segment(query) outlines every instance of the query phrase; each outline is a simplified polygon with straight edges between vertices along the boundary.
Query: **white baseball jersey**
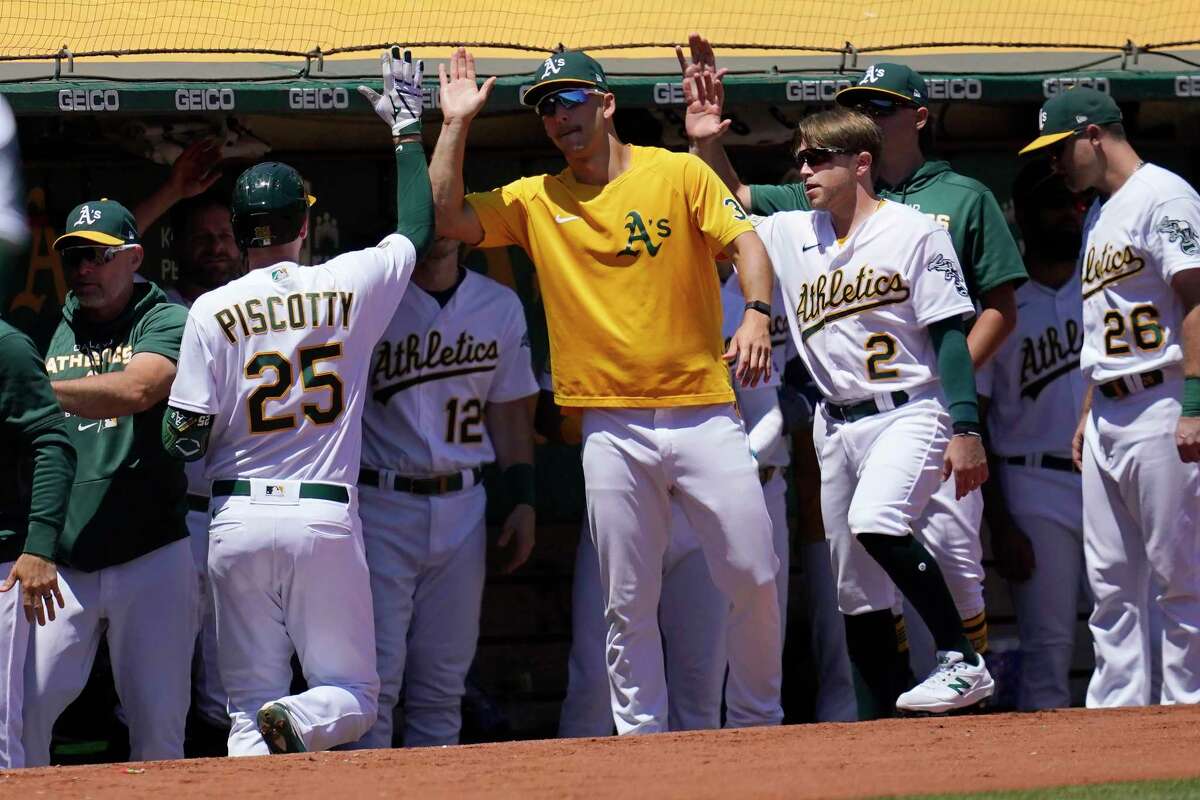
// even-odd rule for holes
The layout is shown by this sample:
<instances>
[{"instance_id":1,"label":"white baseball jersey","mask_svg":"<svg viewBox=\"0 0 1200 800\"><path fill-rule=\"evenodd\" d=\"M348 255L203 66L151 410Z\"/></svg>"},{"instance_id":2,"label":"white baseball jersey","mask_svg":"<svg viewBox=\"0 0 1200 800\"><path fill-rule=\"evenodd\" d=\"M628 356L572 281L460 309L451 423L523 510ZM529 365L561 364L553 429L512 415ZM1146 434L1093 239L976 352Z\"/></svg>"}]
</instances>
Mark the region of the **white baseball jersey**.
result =
<instances>
[{"instance_id":1,"label":"white baseball jersey","mask_svg":"<svg viewBox=\"0 0 1200 800\"><path fill-rule=\"evenodd\" d=\"M363 465L413 476L442 474L488 463L496 457L483 419L487 403L503 403L536 394L539 389L533 375L524 312L515 292L492 280L469 270L445 307L418 286L409 288L371 357L370 394L363 413Z\"/></svg>"},{"instance_id":2,"label":"white baseball jersey","mask_svg":"<svg viewBox=\"0 0 1200 800\"><path fill-rule=\"evenodd\" d=\"M415 264L415 249L406 238L392 233L376 247L341 255L317 267L285 262L261 268L201 296L191 308L183 336L179 364L169 401L173 407L215 417L207 454L208 478L269 478L356 483L359 467L362 411L372 350L391 318L407 286Z\"/></svg>"},{"instance_id":3,"label":"white baseball jersey","mask_svg":"<svg viewBox=\"0 0 1200 800\"><path fill-rule=\"evenodd\" d=\"M187 494L206 497L210 497L210 482L206 477L206 458L202 458L196 460L184 462L185 473L187 480ZM190 308L191 302L186 298L174 287L168 287L163 290L170 302Z\"/></svg>"},{"instance_id":4,"label":"white baseball jersey","mask_svg":"<svg viewBox=\"0 0 1200 800\"><path fill-rule=\"evenodd\" d=\"M987 420L992 453L1001 457L1046 453L1070 458L1072 438L1082 406L1086 383L1078 366L1083 343L1082 311L1079 274L1075 273L1071 280L1057 290L1030 279L1016 290L1017 326L993 358L980 370L977 381L979 393L992 398Z\"/></svg>"},{"instance_id":5,"label":"white baseball jersey","mask_svg":"<svg viewBox=\"0 0 1200 800\"><path fill-rule=\"evenodd\" d=\"M778 390L781 383L789 336L786 308L779 283L775 281L771 302L772 316L770 327L772 346L771 377L752 388L743 386L732 376L737 362L731 363L731 380L757 462L761 466L786 466L789 462L788 447L782 436L782 414L779 409ZM736 273L725 280L721 289L723 312L722 333L726 346L741 323L745 312L745 299ZM768 416L767 424L758 428ZM756 436L756 429L762 433Z\"/></svg>"},{"instance_id":6,"label":"white baseball jersey","mask_svg":"<svg viewBox=\"0 0 1200 800\"><path fill-rule=\"evenodd\" d=\"M1080 259L1085 337L1080 366L1091 382L1099 383L1177 363L1183 359L1179 330L1185 313L1181 302L1169 283L1180 270L1200 267L1200 195L1177 174L1147 163L1133 173L1124 185L1104 202L1095 201L1084 222L1084 244Z\"/></svg>"},{"instance_id":7,"label":"white baseball jersey","mask_svg":"<svg viewBox=\"0 0 1200 800\"><path fill-rule=\"evenodd\" d=\"M837 403L853 403L878 394L901 390L910 391L937 380L936 356L926 326L941 320L974 312L949 233L926 216L902 204L881 200L877 209L845 241L838 240L827 212L787 212L773 215L756 228L769 253L789 311L788 322L806 368L825 398Z\"/></svg>"}]
</instances>

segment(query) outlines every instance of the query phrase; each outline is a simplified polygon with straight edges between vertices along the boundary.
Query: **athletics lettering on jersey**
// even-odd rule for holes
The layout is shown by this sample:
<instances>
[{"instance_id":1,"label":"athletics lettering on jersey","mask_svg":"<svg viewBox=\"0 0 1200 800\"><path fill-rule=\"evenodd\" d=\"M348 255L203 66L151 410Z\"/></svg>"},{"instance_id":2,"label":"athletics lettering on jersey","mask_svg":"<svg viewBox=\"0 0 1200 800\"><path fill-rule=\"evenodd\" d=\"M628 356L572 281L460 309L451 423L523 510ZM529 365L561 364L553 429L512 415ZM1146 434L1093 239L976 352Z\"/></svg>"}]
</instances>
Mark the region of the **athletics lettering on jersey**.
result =
<instances>
[{"instance_id":1,"label":"athletics lettering on jersey","mask_svg":"<svg viewBox=\"0 0 1200 800\"><path fill-rule=\"evenodd\" d=\"M827 322L855 315L867 310L890 304L904 302L910 297L911 291L900 273L877 274L872 267L865 265L859 268L852 282L846 279L847 268L840 268L829 274L818 277L815 281L803 283L799 288L799 298L795 308L795 313L805 339L820 330Z\"/></svg>"},{"instance_id":2,"label":"athletics lettering on jersey","mask_svg":"<svg viewBox=\"0 0 1200 800\"><path fill-rule=\"evenodd\" d=\"M1021 341L1020 395L1035 400L1045 387L1060 376L1079 367L1079 357L1083 347L1083 333L1081 325L1075 319L1066 319L1061 336L1059 328L1052 326L1048 327L1035 339L1027 336Z\"/></svg>"},{"instance_id":3,"label":"athletics lettering on jersey","mask_svg":"<svg viewBox=\"0 0 1200 800\"><path fill-rule=\"evenodd\" d=\"M126 343L107 342L77 345L76 351L70 355L52 355L47 357L45 363L47 372L53 376L60 372L78 369L88 369L87 376L106 371L108 366L119 364L127 364L132 358L134 354L132 346Z\"/></svg>"},{"instance_id":4,"label":"athletics lettering on jersey","mask_svg":"<svg viewBox=\"0 0 1200 800\"><path fill-rule=\"evenodd\" d=\"M1094 244L1089 247L1083 260L1083 298L1085 299L1107 286L1136 274L1145 267L1145 259L1136 253L1131 246L1127 245L1119 249L1111 243L1105 243L1098 253Z\"/></svg>"},{"instance_id":5,"label":"athletics lettering on jersey","mask_svg":"<svg viewBox=\"0 0 1200 800\"><path fill-rule=\"evenodd\" d=\"M229 344L237 344L236 331L246 338L271 332L323 327L349 329L354 300L354 291L321 291L317 292L295 292L284 296L274 295L250 298L219 309L212 315Z\"/></svg>"},{"instance_id":6,"label":"athletics lettering on jersey","mask_svg":"<svg viewBox=\"0 0 1200 800\"><path fill-rule=\"evenodd\" d=\"M467 374L495 370L499 359L499 340L478 340L464 330L460 333L454 346L444 346L441 331L431 330L423 342L419 334L413 333L394 343L385 339L377 345L372 376L373 396L376 402L386 403L391 396L413 385ZM435 369L440 370L431 374L413 374Z\"/></svg>"}]
</instances>

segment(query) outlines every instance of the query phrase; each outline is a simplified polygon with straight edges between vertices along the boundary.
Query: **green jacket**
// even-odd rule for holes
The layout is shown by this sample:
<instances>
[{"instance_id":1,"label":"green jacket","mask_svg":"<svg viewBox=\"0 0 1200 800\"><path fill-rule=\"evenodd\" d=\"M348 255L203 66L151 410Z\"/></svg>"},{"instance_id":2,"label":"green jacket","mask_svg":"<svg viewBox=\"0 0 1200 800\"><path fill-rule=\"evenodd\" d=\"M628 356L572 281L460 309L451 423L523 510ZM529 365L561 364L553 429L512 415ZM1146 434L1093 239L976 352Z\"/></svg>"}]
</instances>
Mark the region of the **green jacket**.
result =
<instances>
[{"instance_id":1,"label":"green jacket","mask_svg":"<svg viewBox=\"0 0 1200 800\"><path fill-rule=\"evenodd\" d=\"M0 517L0 563L14 561L23 551L52 559L64 520L75 467L75 454L66 433L63 413L53 393L40 356L29 338L0 320L0 454Z\"/></svg>"},{"instance_id":2,"label":"green jacket","mask_svg":"<svg viewBox=\"0 0 1200 800\"><path fill-rule=\"evenodd\" d=\"M57 561L87 572L127 562L186 536L186 485L182 462L169 456L161 446L160 428L167 398L137 415L97 420L68 415L66 429L77 451L78 465L65 527L55 555ZM115 321L93 325L78 315L79 304L72 292L67 296L62 319L47 350L46 369L52 380L76 379L98 373L121 372L133 355L154 352L177 362L187 309L169 302L165 294L153 283L138 283L128 307Z\"/></svg>"},{"instance_id":3,"label":"green jacket","mask_svg":"<svg viewBox=\"0 0 1200 800\"><path fill-rule=\"evenodd\" d=\"M877 184L876 189L881 197L908 205L930 217L948 229L965 274L972 298L978 301L982 294L1010 282L1023 283L1028 277L1018 248L1002 211L990 190L977 180L958 174L944 161L927 161L906 180L895 186ZM765 215L783 211L810 210L802 183L779 185L751 185L751 212Z\"/></svg>"}]
</instances>

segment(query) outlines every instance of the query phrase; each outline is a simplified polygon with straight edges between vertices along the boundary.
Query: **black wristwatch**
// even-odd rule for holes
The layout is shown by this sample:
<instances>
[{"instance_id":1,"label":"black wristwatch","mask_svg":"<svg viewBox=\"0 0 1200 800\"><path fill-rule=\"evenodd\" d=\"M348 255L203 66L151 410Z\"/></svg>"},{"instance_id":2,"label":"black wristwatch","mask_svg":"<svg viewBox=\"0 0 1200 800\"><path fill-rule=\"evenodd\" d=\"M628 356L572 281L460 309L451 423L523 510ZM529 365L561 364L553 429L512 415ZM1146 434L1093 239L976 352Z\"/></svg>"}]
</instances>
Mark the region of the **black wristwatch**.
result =
<instances>
[{"instance_id":1,"label":"black wristwatch","mask_svg":"<svg viewBox=\"0 0 1200 800\"><path fill-rule=\"evenodd\" d=\"M772 316L770 304L760 301L749 301L744 305L744 310L752 310L760 312L769 318Z\"/></svg>"}]
</instances>

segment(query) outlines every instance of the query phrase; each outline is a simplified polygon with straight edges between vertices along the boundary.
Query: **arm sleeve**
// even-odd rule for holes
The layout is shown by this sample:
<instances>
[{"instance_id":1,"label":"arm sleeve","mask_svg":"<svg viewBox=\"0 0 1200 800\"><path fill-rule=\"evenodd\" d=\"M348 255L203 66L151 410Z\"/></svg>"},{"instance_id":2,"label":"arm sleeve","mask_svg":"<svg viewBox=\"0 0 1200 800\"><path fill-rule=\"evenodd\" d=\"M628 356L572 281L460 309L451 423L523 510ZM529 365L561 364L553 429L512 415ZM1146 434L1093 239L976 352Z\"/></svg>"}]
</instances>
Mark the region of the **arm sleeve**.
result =
<instances>
[{"instance_id":1,"label":"arm sleeve","mask_svg":"<svg viewBox=\"0 0 1200 800\"><path fill-rule=\"evenodd\" d=\"M1150 221L1151 228L1148 235L1151 252L1158 257L1158 262L1161 266L1163 279L1169 284L1175 275L1182 270L1200 267L1200 200L1194 196L1182 196L1165 201L1155 208Z\"/></svg>"},{"instance_id":2,"label":"arm sleeve","mask_svg":"<svg viewBox=\"0 0 1200 800\"><path fill-rule=\"evenodd\" d=\"M397 189L397 233L411 241L416 254L416 260L420 260L433 242L435 225L432 193L424 151L419 142L400 144L395 150Z\"/></svg>"},{"instance_id":3,"label":"arm sleeve","mask_svg":"<svg viewBox=\"0 0 1200 800\"><path fill-rule=\"evenodd\" d=\"M538 383L533 374L530 342L523 311L516 297L511 296L511 305L515 306L510 312L510 323L501 343L502 348L495 376L490 386L487 401L498 403L507 402L536 394L539 388Z\"/></svg>"},{"instance_id":4,"label":"arm sleeve","mask_svg":"<svg viewBox=\"0 0 1200 800\"><path fill-rule=\"evenodd\" d=\"M908 266L908 276L912 294L912 303L917 323L925 327L938 320L973 313L974 307L970 299L969 291L949 234L939 227L932 230L923 237L915 249Z\"/></svg>"},{"instance_id":5,"label":"arm sleeve","mask_svg":"<svg viewBox=\"0 0 1200 800\"><path fill-rule=\"evenodd\" d=\"M979 424L978 402L973 368L962 319L958 315L932 322L928 327L937 357L938 370L951 417L954 423Z\"/></svg>"},{"instance_id":6,"label":"arm sleeve","mask_svg":"<svg viewBox=\"0 0 1200 800\"><path fill-rule=\"evenodd\" d=\"M467 194L465 199L472 206L484 231L484 238L475 246L485 248L515 245L529 250L528 224L523 179L488 192Z\"/></svg>"},{"instance_id":7,"label":"arm sleeve","mask_svg":"<svg viewBox=\"0 0 1200 800\"><path fill-rule=\"evenodd\" d=\"M24 552L53 560L60 532L63 527L76 468L76 452L67 435L64 419L60 416L52 427L41 429L28 444L34 455L28 530Z\"/></svg>"},{"instance_id":8,"label":"arm sleeve","mask_svg":"<svg viewBox=\"0 0 1200 800\"><path fill-rule=\"evenodd\" d=\"M807 199L802 182L792 184L774 185L760 184L750 185L751 204L750 213L765 215L786 211L810 211L811 207Z\"/></svg>"},{"instance_id":9,"label":"arm sleeve","mask_svg":"<svg viewBox=\"0 0 1200 800\"><path fill-rule=\"evenodd\" d=\"M1020 252L1004 214L991 191L984 191L980 195L969 225L969 239L962 259L963 267L971 272L977 292L982 294L1010 282L1024 283L1028 277Z\"/></svg>"},{"instance_id":10,"label":"arm sleeve","mask_svg":"<svg viewBox=\"0 0 1200 800\"><path fill-rule=\"evenodd\" d=\"M188 317L188 309L176 304L164 302L154 307L146 316L141 325L141 331L137 341L133 346L134 354L145 352L159 354L178 364L180 356L180 345Z\"/></svg>"},{"instance_id":11,"label":"arm sleeve","mask_svg":"<svg viewBox=\"0 0 1200 800\"><path fill-rule=\"evenodd\" d=\"M216 383L213 377L214 359L204 338L202 326L196 313L199 307L195 305L188 315L179 351L178 365L168 401L170 406L199 414L214 414L219 408L219 399L216 394Z\"/></svg>"},{"instance_id":12,"label":"arm sleeve","mask_svg":"<svg viewBox=\"0 0 1200 800\"><path fill-rule=\"evenodd\" d=\"M749 217L713 170L699 158L690 154L681 156L684 192L692 212L693 221L703 234L710 252L714 258L720 254L724 247L743 233L755 230Z\"/></svg>"}]
</instances>

